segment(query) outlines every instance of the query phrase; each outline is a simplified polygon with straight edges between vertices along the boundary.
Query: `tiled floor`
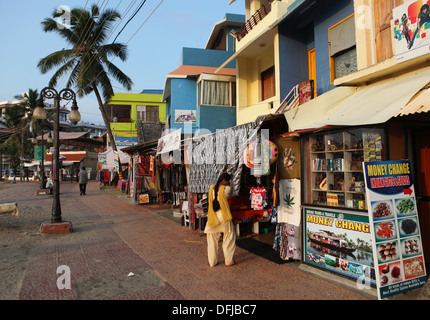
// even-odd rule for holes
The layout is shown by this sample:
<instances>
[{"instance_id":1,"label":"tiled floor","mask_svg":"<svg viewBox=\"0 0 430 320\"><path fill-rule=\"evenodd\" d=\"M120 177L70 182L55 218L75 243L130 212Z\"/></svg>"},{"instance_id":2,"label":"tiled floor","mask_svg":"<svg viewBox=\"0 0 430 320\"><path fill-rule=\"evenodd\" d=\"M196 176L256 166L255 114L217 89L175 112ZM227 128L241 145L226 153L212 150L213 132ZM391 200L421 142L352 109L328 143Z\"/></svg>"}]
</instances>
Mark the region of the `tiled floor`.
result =
<instances>
[{"instance_id":1,"label":"tiled floor","mask_svg":"<svg viewBox=\"0 0 430 320\"><path fill-rule=\"evenodd\" d=\"M87 188L87 195L80 197L77 183L64 182L61 186L61 203L63 220L72 222L74 232L63 235L39 235L34 237L28 252L25 271L20 282L19 299L53 300L58 299L71 300L99 299L208 300L316 300L324 299L337 300L360 300L369 299L369 295L359 291L302 271L288 264L277 264L237 246L235 257L237 264L231 267L223 266L222 250L220 253L220 264L213 268L208 266L206 251L206 238L159 213L161 209L156 206L139 206L124 198L118 198L115 190L101 191L97 183L91 182ZM33 217L30 213L20 218L19 223L33 225L49 220L49 213L52 202L52 196L35 196L36 182L1 187L0 202L16 201L21 208L41 208L47 212L43 217ZM57 266L68 265L71 273L71 288L59 290L57 286Z\"/></svg>"}]
</instances>

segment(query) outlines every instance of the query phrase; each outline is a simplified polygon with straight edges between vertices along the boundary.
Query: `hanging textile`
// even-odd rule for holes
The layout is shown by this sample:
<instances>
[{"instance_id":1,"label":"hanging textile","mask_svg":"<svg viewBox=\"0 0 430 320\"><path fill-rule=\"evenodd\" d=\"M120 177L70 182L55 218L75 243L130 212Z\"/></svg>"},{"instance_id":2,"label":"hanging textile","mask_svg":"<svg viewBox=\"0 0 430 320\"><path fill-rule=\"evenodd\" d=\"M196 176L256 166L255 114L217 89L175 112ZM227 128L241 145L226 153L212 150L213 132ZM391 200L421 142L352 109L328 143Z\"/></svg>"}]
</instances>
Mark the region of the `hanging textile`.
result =
<instances>
[{"instance_id":1,"label":"hanging textile","mask_svg":"<svg viewBox=\"0 0 430 320\"><path fill-rule=\"evenodd\" d=\"M259 119L257 121L218 131L216 133L200 137L193 138L188 147L188 151L190 159L189 188L192 193L208 193L211 185L215 183L223 171L227 171L232 177L230 184L232 188L232 196L234 197L239 195L242 173L243 163L243 153L248 144L255 138L258 130L259 130L264 119Z\"/></svg>"},{"instance_id":2,"label":"hanging textile","mask_svg":"<svg viewBox=\"0 0 430 320\"><path fill-rule=\"evenodd\" d=\"M301 191L300 180L296 179L284 179L279 181L279 201L280 199L278 210L278 222L283 223L288 223L293 225L299 227L301 222L301 209L300 205L301 201Z\"/></svg>"},{"instance_id":3,"label":"hanging textile","mask_svg":"<svg viewBox=\"0 0 430 320\"><path fill-rule=\"evenodd\" d=\"M300 228L286 223L279 223L276 228L276 230L273 248L277 251L279 251L280 257L281 259L286 260L292 259L295 260L301 260L300 235Z\"/></svg>"},{"instance_id":4,"label":"hanging textile","mask_svg":"<svg viewBox=\"0 0 430 320\"><path fill-rule=\"evenodd\" d=\"M136 164L136 174L139 175L152 175L152 171L150 169L150 157L148 156L140 156L139 162L137 163Z\"/></svg>"}]
</instances>

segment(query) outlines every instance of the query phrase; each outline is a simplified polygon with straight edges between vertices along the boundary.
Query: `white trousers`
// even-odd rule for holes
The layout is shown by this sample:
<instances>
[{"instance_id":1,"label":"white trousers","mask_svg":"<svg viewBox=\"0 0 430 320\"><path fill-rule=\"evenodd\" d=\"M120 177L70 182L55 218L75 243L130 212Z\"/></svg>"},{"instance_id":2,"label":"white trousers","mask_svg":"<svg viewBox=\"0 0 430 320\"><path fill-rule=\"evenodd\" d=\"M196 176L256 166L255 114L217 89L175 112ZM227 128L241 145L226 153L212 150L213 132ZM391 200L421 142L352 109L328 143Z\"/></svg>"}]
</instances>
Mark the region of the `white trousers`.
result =
<instances>
[{"instance_id":1,"label":"white trousers","mask_svg":"<svg viewBox=\"0 0 430 320\"><path fill-rule=\"evenodd\" d=\"M222 246L224 255L225 263L228 267L229 266L234 264L234 254L236 247L236 234L234 230L230 232L223 232L223 241ZM213 267L218 264L218 260L219 242L221 233L207 233L207 244L208 256L209 266Z\"/></svg>"}]
</instances>

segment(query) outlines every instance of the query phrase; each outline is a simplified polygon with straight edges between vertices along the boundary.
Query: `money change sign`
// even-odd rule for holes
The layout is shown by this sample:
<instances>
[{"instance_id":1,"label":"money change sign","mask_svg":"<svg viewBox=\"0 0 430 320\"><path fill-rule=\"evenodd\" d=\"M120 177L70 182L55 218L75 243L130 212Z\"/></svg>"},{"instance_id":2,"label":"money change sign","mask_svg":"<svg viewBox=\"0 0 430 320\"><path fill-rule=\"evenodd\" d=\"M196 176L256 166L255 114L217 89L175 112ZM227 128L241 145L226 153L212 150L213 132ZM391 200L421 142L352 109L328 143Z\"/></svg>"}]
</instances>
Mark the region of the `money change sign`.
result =
<instances>
[{"instance_id":1,"label":"money change sign","mask_svg":"<svg viewBox=\"0 0 430 320\"><path fill-rule=\"evenodd\" d=\"M378 295L378 299L383 299L424 286L426 279L426 274L416 201L414 184L412 178L411 165L409 161L387 161L383 162L364 162L363 167L365 175L367 200L372 239L373 251Z\"/></svg>"}]
</instances>

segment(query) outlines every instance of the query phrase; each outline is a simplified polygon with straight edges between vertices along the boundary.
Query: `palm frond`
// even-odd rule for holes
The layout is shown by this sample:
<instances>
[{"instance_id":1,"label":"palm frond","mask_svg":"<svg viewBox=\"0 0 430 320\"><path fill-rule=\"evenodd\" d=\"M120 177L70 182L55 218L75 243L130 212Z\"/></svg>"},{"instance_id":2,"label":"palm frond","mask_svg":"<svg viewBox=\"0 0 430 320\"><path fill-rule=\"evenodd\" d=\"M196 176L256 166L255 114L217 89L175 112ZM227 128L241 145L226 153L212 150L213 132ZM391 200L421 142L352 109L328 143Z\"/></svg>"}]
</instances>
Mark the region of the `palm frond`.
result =
<instances>
[{"instance_id":1,"label":"palm frond","mask_svg":"<svg viewBox=\"0 0 430 320\"><path fill-rule=\"evenodd\" d=\"M107 61L106 65L108 69L110 75L116 80L125 88L129 91L132 89L133 84L132 80L117 67L112 63L108 61Z\"/></svg>"},{"instance_id":2,"label":"palm frond","mask_svg":"<svg viewBox=\"0 0 430 320\"><path fill-rule=\"evenodd\" d=\"M130 90L133 84L130 78L126 75L116 66L107 60L110 57L117 57L126 62L127 56L127 46L119 43L111 44L104 44L114 24L122 16L115 10L108 9L101 11L97 5L93 5L89 10L87 9L76 8L71 10L71 28L68 30L63 29L60 33L55 19L59 17L59 13L54 12L50 18L45 19L42 23L45 32L57 32L68 42L73 44L73 48L69 50L57 51L40 60L38 64L39 70L44 74L51 70L55 67L59 67L51 79L50 84L55 86L60 78L70 72L67 82L67 87L74 87L79 97L86 95L92 92L94 87L100 86L104 98L113 96L113 91L110 77L116 80L128 90Z\"/></svg>"},{"instance_id":3,"label":"palm frond","mask_svg":"<svg viewBox=\"0 0 430 320\"><path fill-rule=\"evenodd\" d=\"M73 49L69 50L63 50L55 52L51 54L40 60L37 66L43 74L45 74L50 70L55 67L66 63L71 59L74 57L75 53Z\"/></svg>"}]
</instances>

